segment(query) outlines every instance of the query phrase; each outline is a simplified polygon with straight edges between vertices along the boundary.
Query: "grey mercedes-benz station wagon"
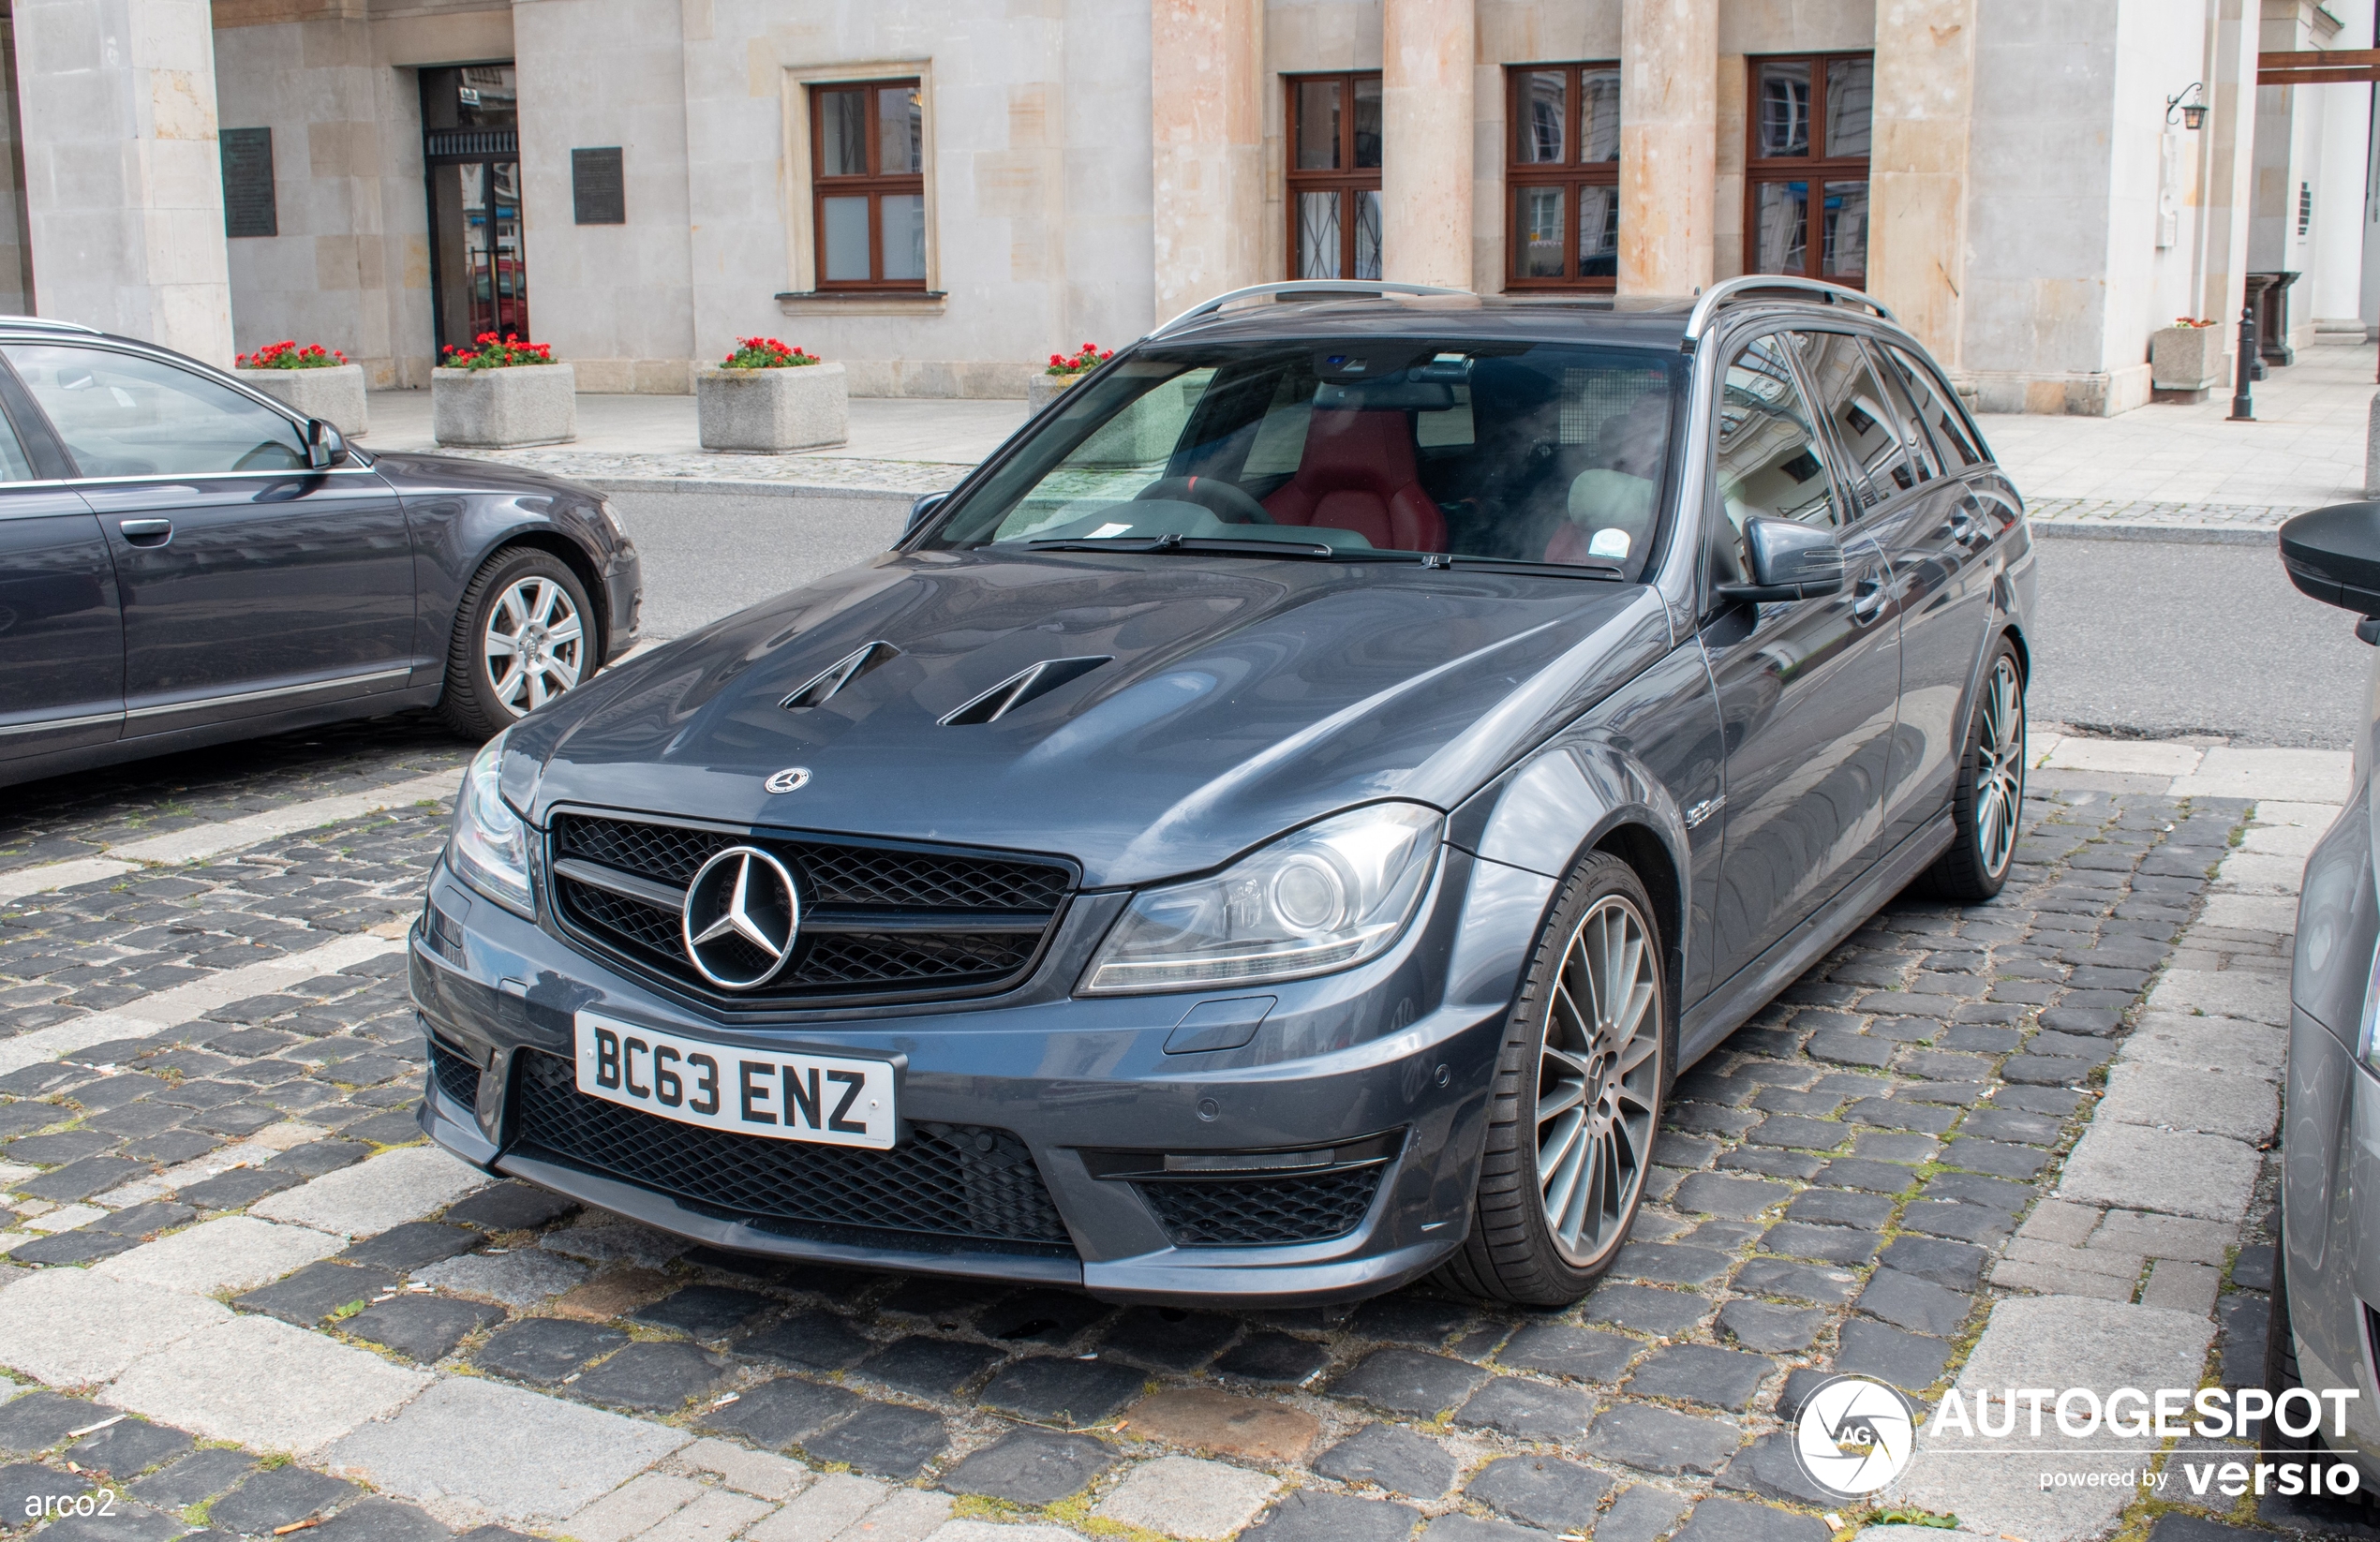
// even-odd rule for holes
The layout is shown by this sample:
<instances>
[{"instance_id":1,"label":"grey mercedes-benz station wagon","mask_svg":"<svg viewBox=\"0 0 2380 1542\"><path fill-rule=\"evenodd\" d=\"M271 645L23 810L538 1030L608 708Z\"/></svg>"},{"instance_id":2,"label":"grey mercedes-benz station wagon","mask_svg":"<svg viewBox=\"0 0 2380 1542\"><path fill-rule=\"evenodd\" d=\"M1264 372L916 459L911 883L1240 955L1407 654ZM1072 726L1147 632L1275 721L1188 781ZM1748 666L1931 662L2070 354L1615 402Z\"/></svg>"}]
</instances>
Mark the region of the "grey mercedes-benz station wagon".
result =
<instances>
[{"instance_id":1,"label":"grey mercedes-benz station wagon","mask_svg":"<svg viewBox=\"0 0 2380 1542\"><path fill-rule=\"evenodd\" d=\"M1616 1256L1641 1199L1662 1101L1673 1078L1905 885L1973 900L1998 891L2016 838L2034 562L2019 500L1939 370L1879 305L1822 283L1766 277L1721 283L1693 302L1533 304L1377 284L1272 286L1211 302L1120 353L916 518L895 550L631 660L512 728L472 764L411 948L412 984L434 1050L425 1127L463 1157L718 1246L756 1253L1078 1284L1108 1297L1286 1303L1361 1297L1440 1268L1458 1288L1531 1304L1574 1300Z\"/></svg>"}]
</instances>

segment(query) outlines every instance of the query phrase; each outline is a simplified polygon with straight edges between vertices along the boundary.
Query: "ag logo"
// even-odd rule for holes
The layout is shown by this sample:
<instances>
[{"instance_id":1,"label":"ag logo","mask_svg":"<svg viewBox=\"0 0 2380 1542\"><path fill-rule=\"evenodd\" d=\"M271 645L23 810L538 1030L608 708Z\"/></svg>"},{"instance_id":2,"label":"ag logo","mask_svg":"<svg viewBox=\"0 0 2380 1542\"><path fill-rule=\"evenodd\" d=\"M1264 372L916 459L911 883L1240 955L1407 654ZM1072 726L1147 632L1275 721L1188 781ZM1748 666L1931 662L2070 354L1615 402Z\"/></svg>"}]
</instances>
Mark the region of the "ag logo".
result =
<instances>
[{"instance_id":1,"label":"ag logo","mask_svg":"<svg viewBox=\"0 0 2380 1542\"><path fill-rule=\"evenodd\" d=\"M1898 1392L1882 1383L1863 1376L1842 1375L1824 1382L1807 1399L1798 1420L1794 1450L1805 1475L1820 1488L1848 1499L1882 1490L1902 1473L1912 1456L1914 1429L1909 1406Z\"/></svg>"}]
</instances>

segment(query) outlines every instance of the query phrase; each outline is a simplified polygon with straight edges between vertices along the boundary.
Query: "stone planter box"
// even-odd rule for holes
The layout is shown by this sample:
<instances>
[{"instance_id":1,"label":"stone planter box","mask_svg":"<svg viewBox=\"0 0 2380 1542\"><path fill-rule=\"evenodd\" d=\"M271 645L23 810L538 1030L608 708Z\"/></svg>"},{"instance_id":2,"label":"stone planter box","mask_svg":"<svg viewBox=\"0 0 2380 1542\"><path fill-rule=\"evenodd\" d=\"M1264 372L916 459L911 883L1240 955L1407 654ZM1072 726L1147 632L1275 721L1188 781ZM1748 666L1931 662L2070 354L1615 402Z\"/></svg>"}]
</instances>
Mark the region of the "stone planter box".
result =
<instances>
[{"instance_id":1,"label":"stone planter box","mask_svg":"<svg viewBox=\"0 0 2380 1542\"><path fill-rule=\"evenodd\" d=\"M439 445L476 448L512 448L568 442L575 437L575 396L573 370L568 363L481 369L433 368L432 373L433 433Z\"/></svg>"},{"instance_id":2,"label":"stone planter box","mask_svg":"<svg viewBox=\"0 0 2380 1542\"><path fill-rule=\"evenodd\" d=\"M843 364L830 362L819 364L751 369L705 364L696 377L698 431L702 448L712 452L775 453L841 445L848 440L848 383Z\"/></svg>"},{"instance_id":3,"label":"stone planter box","mask_svg":"<svg viewBox=\"0 0 2380 1542\"><path fill-rule=\"evenodd\" d=\"M2150 334L2150 359L2153 388L2160 391L2197 392L2223 383L2226 371L2226 329L2221 326L2199 328L2175 326L2159 329Z\"/></svg>"},{"instance_id":4,"label":"stone planter box","mask_svg":"<svg viewBox=\"0 0 2380 1542\"><path fill-rule=\"evenodd\" d=\"M1029 416L1035 415L1060 398L1068 389L1088 375L1054 376L1044 373L1035 373L1028 378L1027 398L1029 407Z\"/></svg>"},{"instance_id":5,"label":"stone planter box","mask_svg":"<svg viewBox=\"0 0 2380 1542\"><path fill-rule=\"evenodd\" d=\"M238 369L233 372L244 383L276 399L305 417L327 420L349 438L362 437L367 431L367 400L364 372L359 364L304 369Z\"/></svg>"}]
</instances>

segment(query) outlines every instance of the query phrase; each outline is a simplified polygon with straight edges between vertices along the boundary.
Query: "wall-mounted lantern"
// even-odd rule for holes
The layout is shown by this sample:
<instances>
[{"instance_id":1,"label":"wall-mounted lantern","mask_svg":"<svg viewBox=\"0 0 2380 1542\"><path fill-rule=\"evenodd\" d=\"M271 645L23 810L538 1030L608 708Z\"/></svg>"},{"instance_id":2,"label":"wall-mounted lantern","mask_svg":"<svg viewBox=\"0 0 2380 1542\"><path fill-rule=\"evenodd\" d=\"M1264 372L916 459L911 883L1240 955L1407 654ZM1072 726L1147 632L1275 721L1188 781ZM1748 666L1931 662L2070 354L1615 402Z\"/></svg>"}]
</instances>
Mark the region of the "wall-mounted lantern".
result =
<instances>
[{"instance_id":1,"label":"wall-mounted lantern","mask_svg":"<svg viewBox=\"0 0 2380 1542\"><path fill-rule=\"evenodd\" d=\"M2185 130L2196 131L2202 128L2209 108L2203 97L2202 82L2194 82L2182 92L2167 99L2166 124L2174 124L2178 111ZM2200 99L2193 101L2184 101L2195 93Z\"/></svg>"}]
</instances>

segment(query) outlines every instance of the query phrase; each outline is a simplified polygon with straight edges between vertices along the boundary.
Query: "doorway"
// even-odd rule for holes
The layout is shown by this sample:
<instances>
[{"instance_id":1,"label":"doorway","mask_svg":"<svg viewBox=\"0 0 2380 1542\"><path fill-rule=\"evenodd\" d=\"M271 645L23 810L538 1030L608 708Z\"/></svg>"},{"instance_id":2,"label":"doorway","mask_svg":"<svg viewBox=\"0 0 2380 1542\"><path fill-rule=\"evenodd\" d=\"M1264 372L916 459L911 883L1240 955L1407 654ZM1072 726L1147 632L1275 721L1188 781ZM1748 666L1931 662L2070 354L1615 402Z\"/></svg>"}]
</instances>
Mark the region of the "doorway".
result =
<instances>
[{"instance_id":1,"label":"doorway","mask_svg":"<svg viewBox=\"0 0 2380 1542\"><path fill-rule=\"evenodd\" d=\"M465 347L484 333L530 338L523 215L521 210L515 70L511 62L421 69L435 343L440 358L447 347Z\"/></svg>"}]
</instances>

